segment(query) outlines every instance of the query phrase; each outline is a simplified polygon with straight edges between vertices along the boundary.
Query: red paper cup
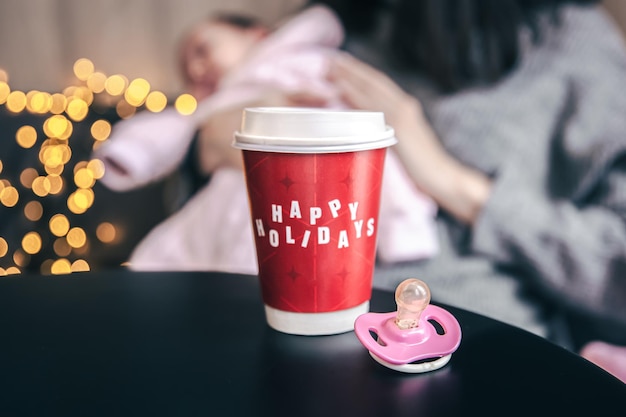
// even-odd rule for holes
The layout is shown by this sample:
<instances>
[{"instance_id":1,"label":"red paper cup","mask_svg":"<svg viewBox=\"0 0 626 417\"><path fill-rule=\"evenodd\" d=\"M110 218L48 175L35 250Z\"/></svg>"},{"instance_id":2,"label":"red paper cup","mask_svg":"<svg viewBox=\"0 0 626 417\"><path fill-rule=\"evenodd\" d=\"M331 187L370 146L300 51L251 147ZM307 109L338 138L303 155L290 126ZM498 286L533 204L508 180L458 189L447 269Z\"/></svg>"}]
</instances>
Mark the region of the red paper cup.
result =
<instances>
[{"instance_id":1,"label":"red paper cup","mask_svg":"<svg viewBox=\"0 0 626 417\"><path fill-rule=\"evenodd\" d=\"M369 310L374 267L381 185L386 148L396 143L393 130L385 125L383 114L376 112L289 108L249 108L244 110L241 130L235 133L234 147L242 149L258 262L261 287L267 321L272 328L289 334L316 335L343 333L353 329L355 318Z\"/></svg>"}]
</instances>

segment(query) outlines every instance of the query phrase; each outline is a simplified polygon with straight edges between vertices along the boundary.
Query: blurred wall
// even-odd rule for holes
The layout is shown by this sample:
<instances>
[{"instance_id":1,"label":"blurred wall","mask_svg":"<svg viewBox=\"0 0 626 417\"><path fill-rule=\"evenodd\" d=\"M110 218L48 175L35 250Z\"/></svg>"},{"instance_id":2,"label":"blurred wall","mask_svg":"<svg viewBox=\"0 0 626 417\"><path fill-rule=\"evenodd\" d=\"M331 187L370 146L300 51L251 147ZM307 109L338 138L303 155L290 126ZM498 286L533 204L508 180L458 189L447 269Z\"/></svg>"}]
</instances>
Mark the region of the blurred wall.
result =
<instances>
[{"instance_id":1,"label":"blurred wall","mask_svg":"<svg viewBox=\"0 0 626 417\"><path fill-rule=\"evenodd\" d=\"M1 0L0 5L0 68L8 72L10 85L14 89L26 90L36 89L52 92L60 91L72 82L72 66L76 59L83 57L91 59L98 70L108 75L119 73L131 78L142 77L147 79L154 89L158 89L171 96L180 92L180 84L175 61L175 48L178 40L184 30L216 9L243 10L255 14L268 23L273 23L303 4L305 0ZM605 0L606 6L622 25L626 28L626 0Z\"/></svg>"},{"instance_id":2,"label":"blurred wall","mask_svg":"<svg viewBox=\"0 0 626 417\"><path fill-rule=\"evenodd\" d=\"M180 92L180 84L175 61L176 44L185 29L206 16L213 10L222 9L249 12L272 24L302 4L302 0L1 0L0 5L0 68L8 73L10 88L27 91L33 89L54 92L60 91L73 81L72 65L79 58L88 58L93 61L97 70L109 75L120 73L131 79L138 77L146 78L154 89L158 89L170 95Z\"/></svg>"}]
</instances>

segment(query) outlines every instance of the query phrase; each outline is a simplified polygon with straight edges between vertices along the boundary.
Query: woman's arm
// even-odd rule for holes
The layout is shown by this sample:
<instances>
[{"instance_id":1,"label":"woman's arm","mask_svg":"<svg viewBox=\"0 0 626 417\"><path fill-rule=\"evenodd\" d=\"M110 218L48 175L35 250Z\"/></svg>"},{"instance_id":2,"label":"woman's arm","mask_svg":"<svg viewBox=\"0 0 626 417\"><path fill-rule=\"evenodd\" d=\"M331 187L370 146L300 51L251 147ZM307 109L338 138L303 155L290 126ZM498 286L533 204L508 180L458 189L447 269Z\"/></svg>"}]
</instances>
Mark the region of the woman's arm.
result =
<instances>
[{"instance_id":1,"label":"woman's arm","mask_svg":"<svg viewBox=\"0 0 626 417\"><path fill-rule=\"evenodd\" d=\"M344 100L354 108L381 111L385 114L386 122L394 128L398 142L396 149L398 155L408 173L419 188L434 199L438 205L464 223L472 224L477 218L490 194L491 182L487 176L459 162L445 151L425 117L420 104L416 99L406 93L384 74L362 62L344 54L334 61L329 76L338 88Z\"/></svg>"},{"instance_id":2,"label":"woman's arm","mask_svg":"<svg viewBox=\"0 0 626 417\"><path fill-rule=\"evenodd\" d=\"M626 99L614 92L617 78L605 75L576 92L581 96L573 107L577 111L558 134L562 151L558 156L561 166L551 166L550 178L527 175L530 167L543 161L529 161L522 157L507 162L493 180L469 167L464 166L445 151L424 119L419 104L407 95L388 78L352 58L344 58L335 65L332 75L347 101L355 107L384 111L388 121L397 131L399 155L416 184L435 199L444 209L472 226L471 250L493 260L494 264L523 271L522 275L531 279L533 287L540 290L542 294L573 310L626 323L626 151L624 114ZM556 182L568 184L574 173L578 175L577 190L569 196L551 194L550 187ZM568 172L567 165L584 171ZM553 153L560 147L551 146Z\"/></svg>"}]
</instances>

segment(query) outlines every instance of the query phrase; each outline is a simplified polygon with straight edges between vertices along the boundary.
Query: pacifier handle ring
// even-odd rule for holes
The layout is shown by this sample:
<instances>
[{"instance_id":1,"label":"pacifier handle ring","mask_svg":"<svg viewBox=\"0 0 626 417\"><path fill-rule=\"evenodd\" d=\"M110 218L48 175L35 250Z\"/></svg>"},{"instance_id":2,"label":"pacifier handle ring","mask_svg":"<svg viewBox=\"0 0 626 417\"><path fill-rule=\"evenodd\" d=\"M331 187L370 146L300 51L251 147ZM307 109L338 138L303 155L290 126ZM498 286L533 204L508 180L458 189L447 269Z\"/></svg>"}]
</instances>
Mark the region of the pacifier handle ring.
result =
<instances>
[{"instance_id":1,"label":"pacifier handle ring","mask_svg":"<svg viewBox=\"0 0 626 417\"><path fill-rule=\"evenodd\" d=\"M443 367L450 361L452 354L449 354L433 360L414 364L413 363L403 364L393 364L385 361L370 351L370 356L378 363L390 369L405 373L412 373L414 374L427 372L437 370Z\"/></svg>"}]
</instances>

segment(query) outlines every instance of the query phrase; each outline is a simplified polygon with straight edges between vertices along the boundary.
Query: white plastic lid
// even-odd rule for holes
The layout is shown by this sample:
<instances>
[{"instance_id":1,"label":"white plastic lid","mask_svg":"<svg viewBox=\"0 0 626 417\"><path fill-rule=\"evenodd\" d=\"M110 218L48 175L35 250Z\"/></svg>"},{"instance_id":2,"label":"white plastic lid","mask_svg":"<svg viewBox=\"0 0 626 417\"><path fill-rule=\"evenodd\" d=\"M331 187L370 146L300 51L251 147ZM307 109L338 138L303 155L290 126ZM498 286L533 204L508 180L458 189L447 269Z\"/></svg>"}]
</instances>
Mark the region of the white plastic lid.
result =
<instances>
[{"instance_id":1,"label":"white plastic lid","mask_svg":"<svg viewBox=\"0 0 626 417\"><path fill-rule=\"evenodd\" d=\"M348 152L381 148L391 146L397 142L393 129L385 124L383 112L287 107L258 107L244 109L240 131L235 132L233 146L245 150L296 153L315 153Z\"/></svg>"}]
</instances>

